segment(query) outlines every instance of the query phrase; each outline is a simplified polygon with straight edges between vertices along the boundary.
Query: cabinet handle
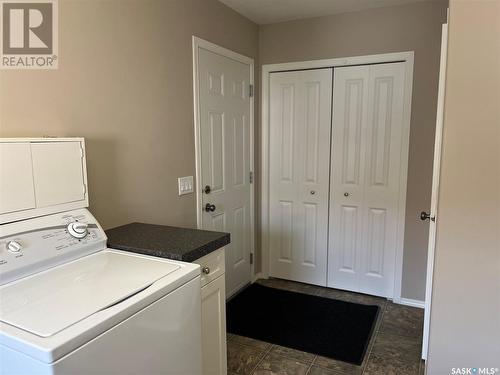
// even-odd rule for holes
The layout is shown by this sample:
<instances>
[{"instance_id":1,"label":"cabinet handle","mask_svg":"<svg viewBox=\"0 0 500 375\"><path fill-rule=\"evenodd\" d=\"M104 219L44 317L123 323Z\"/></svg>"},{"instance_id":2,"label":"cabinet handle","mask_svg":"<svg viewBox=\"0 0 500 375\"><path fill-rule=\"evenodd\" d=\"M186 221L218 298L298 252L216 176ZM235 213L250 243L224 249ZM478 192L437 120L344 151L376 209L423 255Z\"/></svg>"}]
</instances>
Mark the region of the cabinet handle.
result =
<instances>
[{"instance_id":1,"label":"cabinet handle","mask_svg":"<svg viewBox=\"0 0 500 375\"><path fill-rule=\"evenodd\" d=\"M208 267L203 267L202 270L203 273L208 275L210 272L210 268Z\"/></svg>"}]
</instances>

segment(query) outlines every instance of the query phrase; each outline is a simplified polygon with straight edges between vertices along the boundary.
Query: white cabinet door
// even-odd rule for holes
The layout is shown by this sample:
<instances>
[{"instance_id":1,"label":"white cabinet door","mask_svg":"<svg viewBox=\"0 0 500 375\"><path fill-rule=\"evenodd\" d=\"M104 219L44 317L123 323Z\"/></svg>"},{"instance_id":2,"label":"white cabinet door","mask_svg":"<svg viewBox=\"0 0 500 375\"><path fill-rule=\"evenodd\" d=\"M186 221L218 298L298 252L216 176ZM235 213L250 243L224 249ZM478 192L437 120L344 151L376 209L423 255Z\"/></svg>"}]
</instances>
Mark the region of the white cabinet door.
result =
<instances>
[{"instance_id":1,"label":"white cabinet door","mask_svg":"<svg viewBox=\"0 0 500 375\"><path fill-rule=\"evenodd\" d=\"M403 108L405 63L392 63L375 65L335 68L333 97L332 156L331 170L328 286L392 298L393 292L396 244L398 227L398 212L401 166L407 162L400 158L403 141Z\"/></svg>"},{"instance_id":2,"label":"white cabinet door","mask_svg":"<svg viewBox=\"0 0 500 375\"><path fill-rule=\"evenodd\" d=\"M30 143L24 142L22 143L0 143L0 214L30 209L35 208L35 196L33 182L31 152Z\"/></svg>"},{"instance_id":3,"label":"white cabinet door","mask_svg":"<svg viewBox=\"0 0 500 375\"><path fill-rule=\"evenodd\" d=\"M325 286L327 277L328 198L329 176L332 78L332 68L315 70L272 73L270 81L270 170L270 276Z\"/></svg>"},{"instance_id":4,"label":"white cabinet door","mask_svg":"<svg viewBox=\"0 0 500 375\"><path fill-rule=\"evenodd\" d=\"M202 341L203 375L225 375L227 371L226 336L225 297L225 284L223 275L201 288L202 306Z\"/></svg>"},{"instance_id":5,"label":"white cabinet door","mask_svg":"<svg viewBox=\"0 0 500 375\"><path fill-rule=\"evenodd\" d=\"M198 66L201 160L202 187L208 186L211 191L203 192L202 207L208 205L214 210L202 213L202 229L230 232L232 242L226 246L226 279L228 296L250 282L251 270L250 258L251 246L251 190L249 177L250 171L250 100L249 96L250 66L200 48Z\"/></svg>"},{"instance_id":6,"label":"white cabinet door","mask_svg":"<svg viewBox=\"0 0 500 375\"><path fill-rule=\"evenodd\" d=\"M86 188L84 181L84 177L83 150L80 142L52 142L42 143L32 143L31 147L32 151L34 184L36 193L36 204L38 208L79 201L85 200Z\"/></svg>"}]
</instances>

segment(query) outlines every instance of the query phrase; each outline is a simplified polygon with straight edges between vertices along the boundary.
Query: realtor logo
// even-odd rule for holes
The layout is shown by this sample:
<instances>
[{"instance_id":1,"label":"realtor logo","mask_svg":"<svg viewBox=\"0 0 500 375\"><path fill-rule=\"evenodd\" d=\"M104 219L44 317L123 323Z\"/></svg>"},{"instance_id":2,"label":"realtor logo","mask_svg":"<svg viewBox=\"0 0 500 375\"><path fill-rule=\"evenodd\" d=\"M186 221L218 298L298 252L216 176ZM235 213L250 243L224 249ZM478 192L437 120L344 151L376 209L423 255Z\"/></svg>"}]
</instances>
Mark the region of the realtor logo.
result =
<instances>
[{"instance_id":1,"label":"realtor logo","mask_svg":"<svg viewBox=\"0 0 500 375\"><path fill-rule=\"evenodd\" d=\"M57 56L58 52L57 33L57 0L0 0L1 39L0 60L2 69L57 69Z\"/></svg>"}]
</instances>

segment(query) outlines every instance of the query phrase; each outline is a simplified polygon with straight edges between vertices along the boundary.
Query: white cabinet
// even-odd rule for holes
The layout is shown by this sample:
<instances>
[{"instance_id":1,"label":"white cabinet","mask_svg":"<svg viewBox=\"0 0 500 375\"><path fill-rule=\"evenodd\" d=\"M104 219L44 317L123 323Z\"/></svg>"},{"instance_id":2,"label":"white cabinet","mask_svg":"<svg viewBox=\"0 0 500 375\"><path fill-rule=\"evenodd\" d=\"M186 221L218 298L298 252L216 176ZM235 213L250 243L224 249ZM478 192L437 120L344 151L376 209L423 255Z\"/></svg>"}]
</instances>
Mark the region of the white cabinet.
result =
<instances>
[{"instance_id":1,"label":"white cabinet","mask_svg":"<svg viewBox=\"0 0 500 375\"><path fill-rule=\"evenodd\" d=\"M227 371L226 335L225 294L225 276L224 249L222 248L199 259L195 263L200 264L202 271L201 287L202 331L202 341L203 375L225 375Z\"/></svg>"},{"instance_id":2,"label":"white cabinet","mask_svg":"<svg viewBox=\"0 0 500 375\"><path fill-rule=\"evenodd\" d=\"M203 375L213 375L226 374L227 369L226 348L226 332L225 309L225 283L224 276L220 277L201 288L202 308L202 342L203 364Z\"/></svg>"},{"instance_id":3,"label":"white cabinet","mask_svg":"<svg viewBox=\"0 0 500 375\"><path fill-rule=\"evenodd\" d=\"M44 207L84 200L86 191L84 179L84 169L82 164L83 152L80 142L75 142L49 142L31 143L31 150L33 165L33 173L36 196L37 207Z\"/></svg>"},{"instance_id":4,"label":"white cabinet","mask_svg":"<svg viewBox=\"0 0 500 375\"><path fill-rule=\"evenodd\" d=\"M56 138L52 139L40 138L0 138L0 224L81 208L88 206L88 201L85 154L85 147L83 138Z\"/></svg>"},{"instance_id":5,"label":"white cabinet","mask_svg":"<svg viewBox=\"0 0 500 375\"><path fill-rule=\"evenodd\" d=\"M7 213L31 209L35 208L35 193L33 188L32 165L31 152L29 143L0 143L0 213Z\"/></svg>"}]
</instances>

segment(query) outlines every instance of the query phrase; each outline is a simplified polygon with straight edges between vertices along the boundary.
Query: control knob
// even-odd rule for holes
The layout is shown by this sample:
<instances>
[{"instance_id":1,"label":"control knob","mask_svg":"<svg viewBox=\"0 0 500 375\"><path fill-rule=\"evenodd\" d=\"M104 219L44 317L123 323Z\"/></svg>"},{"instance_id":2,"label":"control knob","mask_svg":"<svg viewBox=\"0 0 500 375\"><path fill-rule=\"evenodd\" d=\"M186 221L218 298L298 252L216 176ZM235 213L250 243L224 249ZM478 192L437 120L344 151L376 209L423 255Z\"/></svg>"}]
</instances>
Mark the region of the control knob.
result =
<instances>
[{"instance_id":1,"label":"control knob","mask_svg":"<svg viewBox=\"0 0 500 375\"><path fill-rule=\"evenodd\" d=\"M12 253L18 253L21 251L22 247L20 243L16 241L9 241L6 246L7 250Z\"/></svg>"},{"instance_id":2,"label":"control knob","mask_svg":"<svg viewBox=\"0 0 500 375\"><path fill-rule=\"evenodd\" d=\"M73 222L69 224L68 223L67 229L70 235L75 238L79 239L83 239L88 234L87 229L88 225L85 223L77 222Z\"/></svg>"}]
</instances>

